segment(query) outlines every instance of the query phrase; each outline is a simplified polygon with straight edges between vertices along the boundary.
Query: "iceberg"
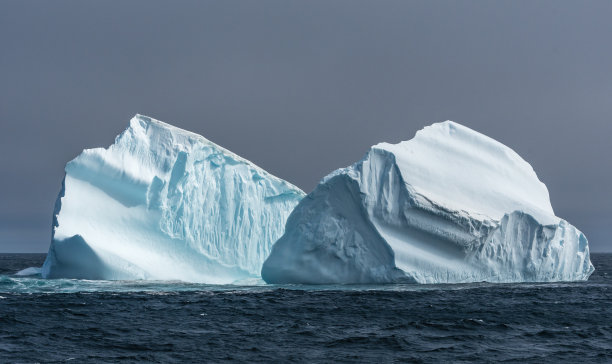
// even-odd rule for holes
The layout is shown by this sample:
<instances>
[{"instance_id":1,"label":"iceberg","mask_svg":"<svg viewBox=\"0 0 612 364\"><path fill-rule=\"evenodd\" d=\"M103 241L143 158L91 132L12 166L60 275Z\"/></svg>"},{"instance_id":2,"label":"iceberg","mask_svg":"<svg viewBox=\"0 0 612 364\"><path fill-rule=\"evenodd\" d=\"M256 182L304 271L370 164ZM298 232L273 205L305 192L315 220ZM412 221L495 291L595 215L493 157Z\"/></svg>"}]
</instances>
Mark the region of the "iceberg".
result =
<instances>
[{"instance_id":1,"label":"iceberg","mask_svg":"<svg viewBox=\"0 0 612 364\"><path fill-rule=\"evenodd\" d=\"M66 165L64 179L54 210L52 242L41 273L44 278L65 278L127 280L137 279L168 280L222 284L259 279L262 265L274 242L283 234L286 218L305 194L298 188L274 176L248 161L198 135L142 115L135 115L128 127L109 148L87 149Z\"/></svg>"},{"instance_id":2,"label":"iceberg","mask_svg":"<svg viewBox=\"0 0 612 364\"><path fill-rule=\"evenodd\" d=\"M402 282L421 283L515 282L573 281L586 280L594 270L590 260L587 239L579 230L554 214L546 187L538 178L532 167L510 148L484 135L452 121L430 125L419 131L413 139L395 144L381 143L372 147L362 160L349 167L334 171L323 179L313 192L303 199L288 218L284 234L274 245L262 269L262 277L267 283L358 284Z\"/></svg>"}]
</instances>

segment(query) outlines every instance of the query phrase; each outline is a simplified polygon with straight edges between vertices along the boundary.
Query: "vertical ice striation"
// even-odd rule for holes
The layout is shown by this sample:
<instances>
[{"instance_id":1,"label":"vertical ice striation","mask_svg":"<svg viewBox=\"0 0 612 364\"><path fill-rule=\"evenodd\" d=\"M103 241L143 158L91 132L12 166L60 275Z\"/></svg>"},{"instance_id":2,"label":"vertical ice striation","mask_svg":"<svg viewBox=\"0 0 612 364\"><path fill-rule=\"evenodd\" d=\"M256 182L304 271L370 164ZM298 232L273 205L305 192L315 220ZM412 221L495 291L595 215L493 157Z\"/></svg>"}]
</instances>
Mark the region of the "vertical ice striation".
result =
<instances>
[{"instance_id":1,"label":"vertical ice striation","mask_svg":"<svg viewBox=\"0 0 612 364\"><path fill-rule=\"evenodd\" d=\"M198 135L141 115L135 115L128 127L108 149L89 149L67 164L65 178L55 206L52 243L42 271L44 277L99 279L145 279L178 280L211 283L230 283L259 276L262 264L275 240L282 235L287 216L304 195L300 189L270 174L248 161Z\"/></svg>"},{"instance_id":2,"label":"vertical ice striation","mask_svg":"<svg viewBox=\"0 0 612 364\"><path fill-rule=\"evenodd\" d=\"M586 237L574 227L554 214L546 186L540 181L530 165L511 149L488 137L459 124L448 121L424 128L411 140L395 144L382 143L372 147L363 159L351 166L333 172L322 180L315 190L302 200L288 219L285 233L275 244L262 269L262 277L269 283L366 283L407 282L430 283L556 281L586 280L593 271Z\"/></svg>"}]
</instances>

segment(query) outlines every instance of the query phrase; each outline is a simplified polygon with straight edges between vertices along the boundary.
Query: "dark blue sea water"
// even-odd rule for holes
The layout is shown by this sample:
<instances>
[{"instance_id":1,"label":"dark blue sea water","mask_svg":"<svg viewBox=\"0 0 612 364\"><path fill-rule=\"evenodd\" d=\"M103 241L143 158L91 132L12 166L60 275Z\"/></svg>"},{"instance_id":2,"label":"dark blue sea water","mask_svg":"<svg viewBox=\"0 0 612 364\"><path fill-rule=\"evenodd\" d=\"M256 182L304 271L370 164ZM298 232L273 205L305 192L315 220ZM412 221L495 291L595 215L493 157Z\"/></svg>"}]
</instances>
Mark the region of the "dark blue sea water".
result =
<instances>
[{"instance_id":1,"label":"dark blue sea water","mask_svg":"<svg viewBox=\"0 0 612 364\"><path fill-rule=\"evenodd\" d=\"M612 362L612 254L592 254L596 271L588 282L543 284L396 285L378 286L214 286L168 282L125 282L57 280L17 277L12 274L24 268L41 265L45 255L13 255L0 255L0 362L32 363L83 362L213 362L236 361L259 362L447 362Z\"/></svg>"}]
</instances>

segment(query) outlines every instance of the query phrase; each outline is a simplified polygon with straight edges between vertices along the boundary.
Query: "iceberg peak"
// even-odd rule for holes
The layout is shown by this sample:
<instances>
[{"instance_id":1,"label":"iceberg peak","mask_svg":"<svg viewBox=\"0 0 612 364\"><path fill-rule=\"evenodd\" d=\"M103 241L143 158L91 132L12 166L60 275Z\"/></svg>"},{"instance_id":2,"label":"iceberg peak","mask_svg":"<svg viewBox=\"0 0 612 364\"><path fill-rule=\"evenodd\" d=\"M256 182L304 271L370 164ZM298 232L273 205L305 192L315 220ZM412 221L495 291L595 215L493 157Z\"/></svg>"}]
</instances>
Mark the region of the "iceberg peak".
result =
<instances>
[{"instance_id":1,"label":"iceberg peak","mask_svg":"<svg viewBox=\"0 0 612 364\"><path fill-rule=\"evenodd\" d=\"M270 174L256 165L199 135L137 113L131 120L129 127L116 138L114 144L107 148L87 149L67 164L63 186L56 203L52 242L41 273L45 277L100 279L145 279L178 280L211 283L228 283L258 277L262 264L275 240L282 235L286 218L304 194L299 188Z\"/></svg>"},{"instance_id":2,"label":"iceberg peak","mask_svg":"<svg viewBox=\"0 0 612 364\"><path fill-rule=\"evenodd\" d=\"M446 121L428 126L417 132L413 139L395 144L380 143L372 147L364 158L351 166L334 171L324 178L314 191L300 202L288 219L284 235L276 242L262 269L262 277L269 283L364 283L407 282L430 283L555 281L586 280L593 271L587 241L583 234L570 224L554 215L547 188L538 178L532 167L515 152L501 143L456 122Z\"/></svg>"},{"instance_id":3,"label":"iceberg peak","mask_svg":"<svg viewBox=\"0 0 612 364\"><path fill-rule=\"evenodd\" d=\"M559 219L547 219L554 215L547 188L538 178L533 168L514 151L500 142L453 121L447 121L439 123L435 123L418 131L413 139L396 144L380 143L372 148L388 151L393 155L405 182L409 184L414 191L451 209L463 210L470 214L481 215L498 221L508 211L523 210L555 224Z\"/></svg>"}]
</instances>

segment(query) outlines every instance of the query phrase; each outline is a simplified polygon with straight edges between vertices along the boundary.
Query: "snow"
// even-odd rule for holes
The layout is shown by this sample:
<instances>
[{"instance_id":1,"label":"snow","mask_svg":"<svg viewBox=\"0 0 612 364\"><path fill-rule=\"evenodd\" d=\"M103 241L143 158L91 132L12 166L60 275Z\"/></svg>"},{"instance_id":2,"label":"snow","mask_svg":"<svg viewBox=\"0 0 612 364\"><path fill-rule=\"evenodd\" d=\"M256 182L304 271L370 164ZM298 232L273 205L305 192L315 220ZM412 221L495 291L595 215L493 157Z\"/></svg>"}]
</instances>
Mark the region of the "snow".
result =
<instances>
[{"instance_id":1,"label":"snow","mask_svg":"<svg viewBox=\"0 0 612 364\"><path fill-rule=\"evenodd\" d=\"M532 167L510 148L490 138L457 123L448 121L429 126L419 131L413 139L396 144L381 143L372 147L362 160L349 167L337 170L324 178L314 191L300 202L288 219L285 233L275 244L262 269L262 277L269 283L303 283L322 284L411 282L426 283L569 281L586 280L593 271L586 238L580 231L554 214L546 187L538 178Z\"/></svg>"},{"instance_id":2,"label":"snow","mask_svg":"<svg viewBox=\"0 0 612 364\"><path fill-rule=\"evenodd\" d=\"M19 271L20 272L15 273L16 276L28 276L37 275L41 274L41 268L37 267L30 267Z\"/></svg>"},{"instance_id":3,"label":"snow","mask_svg":"<svg viewBox=\"0 0 612 364\"><path fill-rule=\"evenodd\" d=\"M283 233L286 218L304 195L300 189L272 175L248 161L198 135L142 115L135 115L128 127L109 148L87 149L65 166L66 175L55 206L52 243L41 273L46 278L130 279L178 280L194 282L226 284L259 277L262 264L273 244Z\"/></svg>"}]
</instances>

